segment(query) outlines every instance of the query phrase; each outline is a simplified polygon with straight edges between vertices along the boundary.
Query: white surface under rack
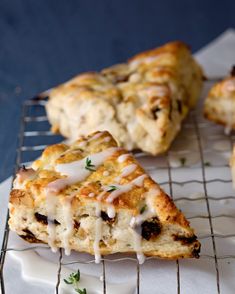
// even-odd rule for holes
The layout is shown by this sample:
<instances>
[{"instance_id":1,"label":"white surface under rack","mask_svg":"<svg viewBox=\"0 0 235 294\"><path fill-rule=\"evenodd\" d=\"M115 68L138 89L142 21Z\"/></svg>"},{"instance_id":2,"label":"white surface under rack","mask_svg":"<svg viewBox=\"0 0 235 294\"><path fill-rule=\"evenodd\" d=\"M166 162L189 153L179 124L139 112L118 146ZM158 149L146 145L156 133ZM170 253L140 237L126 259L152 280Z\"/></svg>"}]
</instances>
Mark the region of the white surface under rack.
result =
<instances>
[{"instance_id":1,"label":"white surface under rack","mask_svg":"<svg viewBox=\"0 0 235 294\"><path fill-rule=\"evenodd\" d=\"M222 127L205 120L202 115L202 103L199 103L198 108L191 113L183 124L182 130L174 142L167 154L157 157L150 157L143 153L136 153L135 155L139 161L151 175L174 200L176 204L191 222L202 245L200 260L192 260L167 261L148 258L143 265L139 265L135 256L116 255L103 257L101 264L95 264L93 257L87 254L73 253L70 257L66 257L62 250L54 254L45 246L31 246L19 240L6 228L2 247L0 264L1 274L1 293L62 293L63 283L63 268L80 269L82 273L102 278L101 287L89 291L89 284L87 287L88 293L102 293L113 294L109 283L126 283L126 293L142 293L146 294L173 293L183 293L187 294L196 293L213 293L233 294L235 289L235 194L232 188L229 160L235 136L233 133L227 136ZM61 138L51 133L44 108L45 101L37 97L32 100L26 101L23 106L16 163L16 171L20 165L36 159L46 145L59 142ZM22 278L20 264L13 259L10 253L13 252L36 252L56 265L55 278L52 283L27 283ZM211 82L206 82L202 98L211 86ZM130 281L134 282L134 286L127 290ZM32 266L37 267L37 263Z\"/></svg>"}]
</instances>

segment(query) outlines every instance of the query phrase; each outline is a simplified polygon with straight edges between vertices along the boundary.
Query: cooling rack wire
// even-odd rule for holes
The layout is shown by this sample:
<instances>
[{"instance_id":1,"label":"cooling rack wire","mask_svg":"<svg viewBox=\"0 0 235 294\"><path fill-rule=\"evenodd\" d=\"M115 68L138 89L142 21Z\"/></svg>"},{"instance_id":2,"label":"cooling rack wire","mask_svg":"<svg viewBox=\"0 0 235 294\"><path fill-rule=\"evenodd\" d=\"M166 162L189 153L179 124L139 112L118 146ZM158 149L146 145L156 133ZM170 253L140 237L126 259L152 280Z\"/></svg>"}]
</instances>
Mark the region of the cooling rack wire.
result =
<instances>
[{"instance_id":1,"label":"cooling rack wire","mask_svg":"<svg viewBox=\"0 0 235 294\"><path fill-rule=\"evenodd\" d=\"M182 169L179 166L175 167L171 165L171 150L164 157L165 164L159 166L151 165L145 167L147 171L152 172L156 169L166 172L167 177L159 184L164 188L168 187L170 195L174 198L174 188L177 186L183 186L189 184L202 186L204 195L196 198L186 197L182 197L174 199L176 203L180 201L188 201L194 205L199 201L204 200L206 204L206 214L202 215L193 215L186 217L189 219L207 219L209 223L209 234L200 235L198 240L211 240L212 248L212 254L201 254L201 259L208 259L213 260L216 278L216 284L217 294L221 293L220 279L219 260L234 259L235 255L229 254L219 255L217 251L217 240L222 240L235 237L235 233L223 234L216 234L213 225L213 219L220 218L235 218L234 215L225 213L216 215L212 214L210 201L218 201L235 200L235 195L222 195L218 198L209 195L208 190L208 185L216 183L221 185L228 184L232 185L231 177L227 179L218 177L214 178L207 178L206 170L209 164L206 159L208 153L214 152L219 154L221 150L213 151L210 146L205 149L203 145L203 134L205 129L219 128L208 121L200 121L198 118L199 108L190 113L189 117L184 124L184 128L192 131L196 140L197 148L198 164L194 165L186 164L183 168L189 171L195 168L200 168L201 180L195 179L191 179L183 181L173 180L172 175L173 171L177 169ZM46 100L39 95L33 99L25 101L22 106L18 144L16 155L15 173L22 164L26 164L39 156L40 153L47 145L59 142L62 138L49 131L49 126L45 112L45 106ZM8 247L9 231L7 220L9 215L7 215L0 260L0 272L1 288L2 294L8 293L4 284L4 270L5 258L8 252L13 250L17 251L30 250L40 248L40 246L34 246L23 248L14 248ZM130 261L136 263L136 294L142 293L140 279L141 266L135 257L123 257L115 259L110 259L102 257L101 263L102 267L103 283L103 293L106 294L107 290L106 283L106 264L123 261ZM57 281L54 292L59 293L59 288L61 281L60 273L62 265L79 264L86 264L95 263L94 258L87 261L82 261L76 260L72 262L62 262L63 253L60 249L59 254L57 277ZM175 293L181 293L182 289L180 273L181 267L181 262L177 259L175 272L177 283L177 288ZM224 134L216 135L208 133L206 139L211 139L215 142L225 136ZM234 140L234 134L225 137L229 142L231 152ZM227 163L210 165L210 167L223 168L229 168ZM147 156L143 153L134 153L138 160L144 159ZM185 148L179 150L183 154L188 154L195 151Z\"/></svg>"}]
</instances>

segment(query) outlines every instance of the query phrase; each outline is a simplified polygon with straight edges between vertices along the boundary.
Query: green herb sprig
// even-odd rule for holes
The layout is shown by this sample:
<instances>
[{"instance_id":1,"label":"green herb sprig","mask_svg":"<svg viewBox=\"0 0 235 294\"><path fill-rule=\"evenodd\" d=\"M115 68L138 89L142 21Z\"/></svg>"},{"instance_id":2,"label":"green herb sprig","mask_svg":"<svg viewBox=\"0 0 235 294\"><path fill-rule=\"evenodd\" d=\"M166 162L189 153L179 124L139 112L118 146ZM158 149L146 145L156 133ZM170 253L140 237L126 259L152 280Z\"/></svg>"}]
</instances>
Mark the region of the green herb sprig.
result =
<instances>
[{"instance_id":1,"label":"green herb sprig","mask_svg":"<svg viewBox=\"0 0 235 294\"><path fill-rule=\"evenodd\" d=\"M210 162L206 162L205 161L204 166L210 167L208 166L211 166Z\"/></svg>"},{"instance_id":2,"label":"green herb sprig","mask_svg":"<svg viewBox=\"0 0 235 294\"><path fill-rule=\"evenodd\" d=\"M143 214L147 207L146 203L140 210L140 214Z\"/></svg>"},{"instance_id":3,"label":"green herb sprig","mask_svg":"<svg viewBox=\"0 0 235 294\"><path fill-rule=\"evenodd\" d=\"M179 159L181 164L181 166L185 166L186 163L186 159L187 158L183 157Z\"/></svg>"},{"instance_id":4,"label":"green herb sprig","mask_svg":"<svg viewBox=\"0 0 235 294\"><path fill-rule=\"evenodd\" d=\"M80 280L80 271L78 268L77 272L70 274L70 276L66 279L64 279L64 282L69 285L72 285L73 286L75 291L80 294L87 294L87 292L85 288L81 289L78 286L78 284Z\"/></svg>"},{"instance_id":5,"label":"green herb sprig","mask_svg":"<svg viewBox=\"0 0 235 294\"><path fill-rule=\"evenodd\" d=\"M117 186L113 185L110 185L107 191L107 192L111 192L117 190L118 189Z\"/></svg>"},{"instance_id":6,"label":"green herb sprig","mask_svg":"<svg viewBox=\"0 0 235 294\"><path fill-rule=\"evenodd\" d=\"M88 156L86 159L86 164L85 169L89 170L90 171L96 171L95 166L96 165L92 164L91 160Z\"/></svg>"}]
</instances>

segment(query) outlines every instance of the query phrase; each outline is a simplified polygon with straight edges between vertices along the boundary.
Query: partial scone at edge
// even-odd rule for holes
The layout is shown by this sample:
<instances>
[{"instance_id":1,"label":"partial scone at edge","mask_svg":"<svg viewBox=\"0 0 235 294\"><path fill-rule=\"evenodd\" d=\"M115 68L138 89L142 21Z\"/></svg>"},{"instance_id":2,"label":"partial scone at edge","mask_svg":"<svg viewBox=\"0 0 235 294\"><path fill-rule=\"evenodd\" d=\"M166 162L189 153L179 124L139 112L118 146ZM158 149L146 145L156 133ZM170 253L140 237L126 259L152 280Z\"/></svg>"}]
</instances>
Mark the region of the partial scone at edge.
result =
<instances>
[{"instance_id":1,"label":"partial scone at edge","mask_svg":"<svg viewBox=\"0 0 235 294\"><path fill-rule=\"evenodd\" d=\"M200 244L182 213L177 209L172 201L144 171L133 157L124 150L117 147L116 143L107 132L95 134L77 141L72 145L58 144L46 148L40 159L34 162L33 169L20 170L14 184L10 199L10 217L9 224L11 229L30 242L41 242L48 243L54 249L62 246L68 254L71 249L95 254L98 261L101 254L109 254L118 252L129 253L136 252L139 260L143 260L143 255L171 259L189 257L198 257L200 249ZM80 180L74 179L73 169L83 166L84 170L76 175ZM70 175L65 177L65 172Z\"/></svg>"},{"instance_id":2,"label":"partial scone at edge","mask_svg":"<svg viewBox=\"0 0 235 294\"><path fill-rule=\"evenodd\" d=\"M79 136L94 132L107 130L111 133L121 146L128 150L139 149L154 155L165 152L169 147L171 143L180 130L182 121L186 116L189 110L194 107L201 91L203 74L200 67L193 58L187 46L181 42L172 42L161 47L138 54L125 63L112 66L98 73L92 72L79 75L51 91L46 108L48 117L54 132L58 132L72 140L76 140Z\"/></svg>"},{"instance_id":3,"label":"partial scone at edge","mask_svg":"<svg viewBox=\"0 0 235 294\"><path fill-rule=\"evenodd\" d=\"M223 80L215 84L211 89L205 101L204 106L204 116L208 119L216 123L221 124L225 126L228 133L231 129L235 129L235 110L234 112L235 106L235 68L231 71L231 75L227 77Z\"/></svg>"}]
</instances>

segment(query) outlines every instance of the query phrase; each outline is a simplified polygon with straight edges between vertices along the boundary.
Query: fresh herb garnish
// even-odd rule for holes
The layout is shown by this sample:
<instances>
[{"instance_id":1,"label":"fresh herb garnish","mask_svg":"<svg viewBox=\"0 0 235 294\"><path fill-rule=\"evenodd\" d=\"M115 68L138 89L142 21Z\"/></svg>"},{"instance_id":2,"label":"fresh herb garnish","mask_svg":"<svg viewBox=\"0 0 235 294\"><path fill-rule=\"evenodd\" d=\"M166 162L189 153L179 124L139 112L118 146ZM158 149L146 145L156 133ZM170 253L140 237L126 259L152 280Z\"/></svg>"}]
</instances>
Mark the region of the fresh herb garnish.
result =
<instances>
[{"instance_id":1,"label":"fresh herb garnish","mask_svg":"<svg viewBox=\"0 0 235 294\"><path fill-rule=\"evenodd\" d=\"M182 166L184 166L186 162L186 158L184 157L183 157L179 159Z\"/></svg>"},{"instance_id":2,"label":"fresh herb garnish","mask_svg":"<svg viewBox=\"0 0 235 294\"><path fill-rule=\"evenodd\" d=\"M80 294L87 294L87 292L85 288L83 289L75 289L76 292Z\"/></svg>"},{"instance_id":3,"label":"fresh herb garnish","mask_svg":"<svg viewBox=\"0 0 235 294\"><path fill-rule=\"evenodd\" d=\"M95 170L95 166L96 165L92 164L91 159L90 160L88 156L86 159L86 164L85 168L90 171L95 171L96 169Z\"/></svg>"},{"instance_id":4,"label":"fresh herb garnish","mask_svg":"<svg viewBox=\"0 0 235 294\"><path fill-rule=\"evenodd\" d=\"M211 166L210 162L205 162L204 165L207 166Z\"/></svg>"},{"instance_id":5,"label":"fresh herb garnish","mask_svg":"<svg viewBox=\"0 0 235 294\"><path fill-rule=\"evenodd\" d=\"M111 192L117 190L117 186L111 185L110 185L107 191L107 192Z\"/></svg>"},{"instance_id":6,"label":"fresh herb garnish","mask_svg":"<svg viewBox=\"0 0 235 294\"><path fill-rule=\"evenodd\" d=\"M78 286L78 284L80 280L80 271L78 268L77 272L70 274L70 276L66 279L64 279L64 281L65 283L73 286L75 291L80 294L87 294L87 292L85 288L84 289L80 289Z\"/></svg>"},{"instance_id":7,"label":"fresh herb garnish","mask_svg":"<svg viewBox=\"0 0 235 294\"><path fill-rule=\"evenodd\" d=\"M69 274L71 275L67 278L69 279L64 279L64 282L67 284L74 284L79 282L80 278L80 270L79 270L75 273Z\"/></svg>"},{"instance_id":8,"label":"fresh herb garnish","mask_svg":"<svg viewBox=\"0 0 235 294\"><path fill-rule=\"evenodd\" d=\"M147 207L147 205L144 205L140 210L140 214L143 214Z\"/></svg>"}]
</instances>

